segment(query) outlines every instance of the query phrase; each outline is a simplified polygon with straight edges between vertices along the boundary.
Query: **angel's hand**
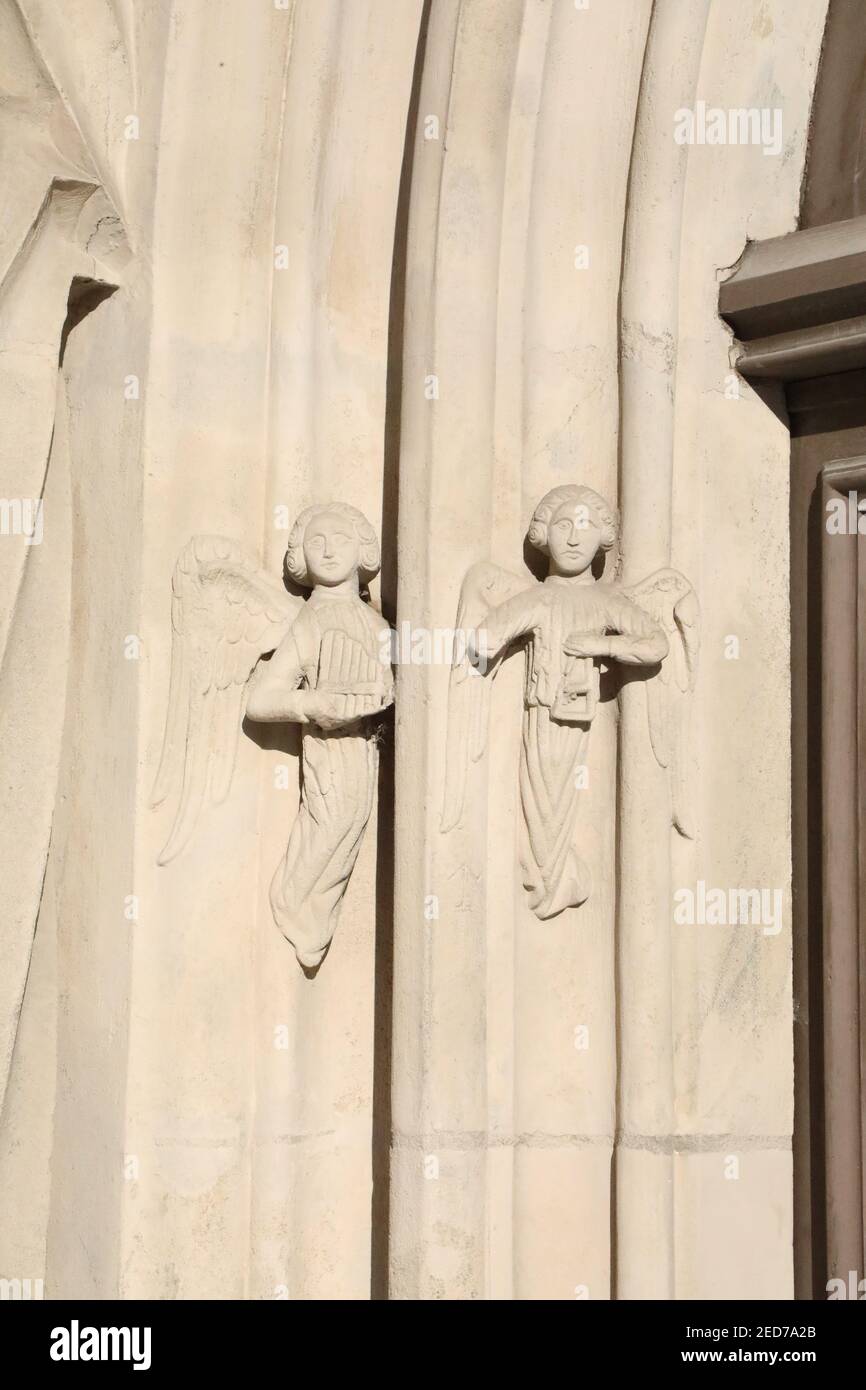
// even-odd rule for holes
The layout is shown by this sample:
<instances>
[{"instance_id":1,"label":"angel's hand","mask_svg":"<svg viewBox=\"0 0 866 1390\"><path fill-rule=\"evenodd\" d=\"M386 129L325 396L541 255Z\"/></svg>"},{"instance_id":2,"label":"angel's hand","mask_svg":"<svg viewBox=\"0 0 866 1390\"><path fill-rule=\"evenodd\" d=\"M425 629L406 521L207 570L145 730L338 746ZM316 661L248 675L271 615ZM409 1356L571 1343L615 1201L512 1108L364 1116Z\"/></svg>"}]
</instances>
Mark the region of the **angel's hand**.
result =
<instances>
[{"instance_id":1,"label":"angel's hand","mask_svg":"<svg viewBox=\"0 0 866 1390\"><path fill-rule=\"evenodd\" d=\"M466 657L470 665L484 675L490 656L488 644L488 635L486 629L468 630L464 638Z\"/></svg>"},{"instance_id":2,"label":"angel's hand","mask_svg":"<svg viewBox=\"0 0 866 1390\"><path fill-rule=\"evenodd\" d=\"M309 691L303 695L303 713L308 722L312 723L326 731L335 730L344 726L348 722L342 715L340 711L340 702L335 696L319 691Z\"/></svg>"},{"instance_id":3,"label":"angel's hand","mask_svg":"<svg viewBox=\"0 0 866 1390\"><path fill-rule=\"evenodd\" d=\"M342 697L320 691L309 691L303 694L303 713L308 722L312 723L326 731L332 731L349 727L376 715L393 703L393 687L382 691L380 700L374 706L346 715L342 709Z\"/></svg>"},{"instance_id":4,"label":"angel's hand","mask_svg":"<svg viewBox=\"0 0 866 1390\"><path fill-rule=\"evenodd\" d=\"M375 697L370 696L370 703L368 707L356 712L349 716L344 717L343 722L346 725L358 723L363 720L372 718L380 714L394 703L394 687L391 685L376 693Z\"/></svg>"},{"instance_id":5,"label":"angel's hand","mask_svg":"<svg viewBox=\"0 0 866 1390\"><path fill-rule=\"evenodd\" d=\"M602 635L573 632L567 637L563 645L564 652L569 656L591 658L606 657L610 655L611 647L610 638Z\"/></svg>"}]
</instances>

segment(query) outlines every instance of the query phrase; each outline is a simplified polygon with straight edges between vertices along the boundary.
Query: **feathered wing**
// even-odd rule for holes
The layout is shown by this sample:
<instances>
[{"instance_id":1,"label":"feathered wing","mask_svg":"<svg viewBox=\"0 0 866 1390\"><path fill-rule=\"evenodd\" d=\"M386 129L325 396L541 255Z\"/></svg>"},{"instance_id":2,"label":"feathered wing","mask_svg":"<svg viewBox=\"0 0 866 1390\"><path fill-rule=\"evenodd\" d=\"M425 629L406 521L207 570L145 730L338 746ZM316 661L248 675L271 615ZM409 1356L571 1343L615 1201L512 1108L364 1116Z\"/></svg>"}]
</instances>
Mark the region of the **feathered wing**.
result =
<instances>
[{"instance_id":1,"label":"feathered wing","mask_svg":"<svg viewBox=\"0 0 866 1390\"><path fill-rule=\"evenodd\" d=\"M165 865L188 844L205 800L217 804L224 800L231 786L246 684L260 656L276 648L291 627L304 601L288 594L280 582L261 570L253 554L231 539L208 535L192 537L180 553L172 577L172 648L169 700L162 754L150 804L157 807L179 783L180 795L172 830L157 862Z\"/></svg>"},{"instance_id":2,"label":"feathered wing","mask_svg":"<svg viewBox=\"0 0 866 1390\"><path fill-rule=\"evenodd\" d=\"M467 657L466 636L482 630L489 611L529 587L532 582L489 562L480 562L468 570L461 587L456 619L456 637L449 685L445 785L440 827L443 834L457 825L463 813L467 780L471 766L482 760L487 745L491 680L495 670L483 676Z\"/></svg>"},{"instance_id":3,"label":"feathered wing","mask_svg":"<svg viewBox=\"0 0 866 1390\"><path fill-rule=\"evenodd\" d=\"M675 569L661 569L624 592L659 623L668 639L669 653L656 676L645 683L651 746L658 763L668 771L671 790L673 824L685 838L694 838L689 769L691 760L690 729L692 697L696 682L700 640L700 612L697 596L689 581Z\"/></svg>"}]
</instances>

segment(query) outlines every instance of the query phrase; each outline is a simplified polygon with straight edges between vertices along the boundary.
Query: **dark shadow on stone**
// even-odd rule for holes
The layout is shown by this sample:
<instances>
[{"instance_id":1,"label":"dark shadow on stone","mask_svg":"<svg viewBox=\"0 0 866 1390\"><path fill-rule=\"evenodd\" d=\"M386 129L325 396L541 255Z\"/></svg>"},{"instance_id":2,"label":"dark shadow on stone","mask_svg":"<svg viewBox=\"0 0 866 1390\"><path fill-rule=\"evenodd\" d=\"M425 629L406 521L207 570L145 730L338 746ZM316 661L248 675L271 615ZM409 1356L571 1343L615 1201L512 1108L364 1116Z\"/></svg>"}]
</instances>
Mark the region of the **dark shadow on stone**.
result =
<instances>
[{"instance_id":1,"label":"dark shadow on stone","mask_svg":"<svg viewBox=\"0 0 866 1390\"><path fill-rule=\"evenodd\" d=\"M525 565L539 582L543 582L547 576L548 568L548 558L533 545L526 536L523 543L523 556Z\"/></svg>"},{"instance_id":2,"label":"dark shadow on stone","mask_svg":"<svg viewBox=\"0 0 866 1390\"><path fill-rule=\"evenodd\" d=\"M374 1011L374 1046L372 1122L371 1277L371 1300L387 1301L390 1210L390 1155L391 1119L393 955L394 918L393 911L394 867L393 801L394 779L394 713L392 708L382 720L378 785L378 810Z\"/></svg>"},{"instance_id":3,"label":"dark shadow on stone","mask_svg":"<svg viewBox=\"0 0 866 1390\"><path fill-rule=\"evenodd\" d=\"M825 1290L829 1273L827 1264L826 1156L825 1145L825 1099L826 1085L824 1051L823 827L824 815L822 788L822 569L821 540L824 520L820 482L812 497L809 510L806 605L807 609L806 691L809 713L807 728L807 880L809 887L808 902L804 904L807 941L807 1036L810 1107L808 1139L804 1136L796 1089L795 1098L793 1155L795 1195L802 1190L799 1172L803 1138L809 1147L809 1184L811 1208L812 1299ZM803 982L800 971L800 952L796 953L793 992L795 1002L803 996Z\"/></svg>"},{"instance_id":4,"label":"dark shadow on stone","mask_svg":"<svg viewBox=\"0 0 866 1390\"><path fill-rule=\"evenodd\" d=\"M661 669L661 663L656 663L651 665L627 666L620 662L613 661L607 671L602 673L601 680L601 700L615 698L623 688L633 683L646 683L658 675Z\"/></svg>"},{"instance_id":5,"label":"dark shadow on stone","mask_svg":"<svg viewBox=\"0 0 866 1390\"><path fill-rule=\"evenodd\" d=\"M242 732L261 749L281 752L294 759L300 759L302 730L299 724L285 722L273 723L252 721L245 716L242 723Z\"/></svg>"},{"instance_id":6,"label":"dark shadow on stone","mask_svg":"<svg viewBox=\"0 0 866 1390\"><path fill-rule=\"evenodd\" d=\"M749 385L762 402L787 429L789 424L789 419L784 390L779 382L755 378L748 381Z\"/></svg>"},{"instance_id":7,"label":"dark shadow on stone","mask_svg":"<svg viewBox=\"0 0 866 1390\"><path fill-rule=\"evenodd\" d=\"M115 293L118 287L109 283L84 277L72 277L67 304L67 312L61 333L59 352L59 367L63 366L66 347L69 336L76 326L101 303Z\"/></svg>"}]
</instances>

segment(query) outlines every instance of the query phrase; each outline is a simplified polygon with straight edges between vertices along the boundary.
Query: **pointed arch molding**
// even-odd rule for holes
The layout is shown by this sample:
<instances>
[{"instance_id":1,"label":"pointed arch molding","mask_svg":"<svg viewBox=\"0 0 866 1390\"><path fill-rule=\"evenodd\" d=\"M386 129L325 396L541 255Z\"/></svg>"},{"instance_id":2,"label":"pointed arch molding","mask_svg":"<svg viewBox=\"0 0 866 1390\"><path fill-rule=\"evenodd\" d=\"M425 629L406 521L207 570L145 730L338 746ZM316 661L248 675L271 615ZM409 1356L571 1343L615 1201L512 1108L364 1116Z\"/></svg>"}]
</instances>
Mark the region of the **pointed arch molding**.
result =
<instances>
[{"instance_id":1,"label":"pointed arch molding","mask_svg":"<svg viewBox=\"0 0 866 1390\"><path fill-rule=\"evenodd\" d=\"M68 461L63 380L58 370L68 329L123 282L131 252L123 216L120 171L125 152L122 123L108 148L101 133L112 129L109 112L101 108L102 86L88 77L100 57L126 70L126 45L120 44L113 7L101 0L96 7L72 3L61 10L29 0L7 0L0 12L0 32L10 99L0 112L4 148L0 184L0 405L4 426L0 455L0 493L12 524L18 508L31 508L30 518L52 511L55 521L45 552L54 565L53 599L49 600L40 547L23 536L6 536L0 550L0 688L3 692L0 755L0 851L4 863L20 866L9 891L0 959L0 1105L4 1094L30 957L47 855L63 725L70 527ZM51 611L51 641L35 649L29 631L38 618L32 607L38 594ZM133 107L127 83L114 88L125 114Z\"/></svg>"}]
</instances>

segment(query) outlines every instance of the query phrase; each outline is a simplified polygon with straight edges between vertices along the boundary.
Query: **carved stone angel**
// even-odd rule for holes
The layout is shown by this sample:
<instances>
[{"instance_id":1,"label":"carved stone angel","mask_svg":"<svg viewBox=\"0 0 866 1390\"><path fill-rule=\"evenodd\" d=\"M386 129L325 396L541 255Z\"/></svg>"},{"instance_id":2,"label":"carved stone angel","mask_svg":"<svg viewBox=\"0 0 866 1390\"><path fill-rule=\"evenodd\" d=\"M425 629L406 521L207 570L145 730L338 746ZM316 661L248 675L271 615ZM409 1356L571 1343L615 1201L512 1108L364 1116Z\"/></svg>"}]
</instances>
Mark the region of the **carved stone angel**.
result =
<instances>
[{"instance_id":1,"label":"carved stone angel","mask_svg":"<svg viewBox=\"0 0 866 1390\"><path fill-rule=\"evenodd\" d=\"M503 657L518 641L526 647L526 668L519 782L523 816L521 856L524 882L535 915L545 920L588 899L592 873L573 842L582 787L579 771L586 763L590 730L600 694L600 663L658 668L647 683L650 740L657 761L670 772L673 824L691 839L685 776L689 706L696 675L699 610L690 582L673 569L662 569L630 589L595 577L593 561L616 544L616 515L605 499L588 487L566 484L547 493L534 512L528 534L529 542L549 558L549 572L543 583L530 582L490 563L475 564L467 573L461 590L456 627L469 637L455 657L450 680L445 792L441 828L444 833L458 825L463 816L467 776L484 755L487 739L490 683Z\"/></svg>"},{"instance_id":2,"label":"carved stone angel","mask_svg":"<svg viewBox=\"0 0 866 1390\"><path fill-rule=\"evenodd\" d=\"M302 726L302 781L300 809L269 892L274 918L306 969L318 967L333 937L342 900L371 810L376 783L378 755L371 719L393 701L393 677L389 661L388 624L360 595L379 569L379 547L375 532L363 515L351 506L339 503L309 507L299 516L289 538L285 571L297 583L313 590L306 601L290 595L279 581L259 569L254 557L232 540L210 536L192 537L179 556L173 576L171 684L163 753L151 803L157 806L180 780L180 797L171 833L158 861L166 865L188 844L204 801L222 802L230 788L242 715L261 722L296 722Z\"/></svg>"}]
</instances>

